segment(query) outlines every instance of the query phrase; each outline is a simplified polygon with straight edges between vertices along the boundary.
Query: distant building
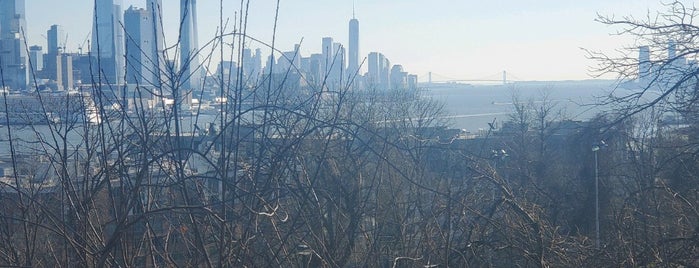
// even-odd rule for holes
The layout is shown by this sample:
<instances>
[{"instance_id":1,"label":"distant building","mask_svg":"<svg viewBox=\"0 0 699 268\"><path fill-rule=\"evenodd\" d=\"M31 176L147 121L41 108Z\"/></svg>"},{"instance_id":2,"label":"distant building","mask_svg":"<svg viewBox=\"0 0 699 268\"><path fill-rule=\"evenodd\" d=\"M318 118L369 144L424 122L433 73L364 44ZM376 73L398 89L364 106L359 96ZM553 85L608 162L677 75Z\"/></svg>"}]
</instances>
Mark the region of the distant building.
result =
<instances>
[{"instance_id":1,"label":"distant building","mask_svg":"<svg viewBox=\"0 0 699 268\"><path fill-rule=\"evenodd\" d=\"M238 66L236 62L232 61L223 61L219 63L216 72L216 79L222 79L222 81L232 87L236 85L230 85L237 80Z\"/></svg>"},{"instance_id":2,"label":"distant building","mask_svg":"<svg viewBox=\"0 0 699 268\"><path fill-rule=\"evenodd\" d=\"M52 25L47 32L47 52L45 62L46 64L44 73L44 77L51 81L55 82L54 90L58 90L62 89L62 66L61 53L62 55L61 38L65 35L63 29L60 25Z\"/></svg>"},{"instance_id":3,"label":"distant building","mask_svg":"<svg viewBox=\"0 0 699 268\"><path fill-rule=\"evenodd\" d=\"M44 63L43 52L43 47L41 46L36 46L36 45L30 47L30 53L29 57L33 73L37 73L43 70Z\"/></svg>"},{"instance_id":4,"label":"distant building","mask_svg":"<svg viewBox=\"0 0 699 268\"><path fill-rule=\"evenodd\" d=\"M391 88L390 81L390 71L391 65L390 60L383 55L384 54L379 54L379 68L380 72L379 77L379 85L381 89L387 90Z\"/></svg>"},{"instance_id":5,"label":"distant building","mask_svg":"<svg viewBox=\"0 0 699 268\"><path fill-rule=\"evenodd\" d=\"M349 48L348 59L347 76L350 78L354 77L359 71L359 21L353 16L349 23L349 39L348 50Z\"/></svg>"},{"instance_id":6,"label":"distant building","mask_svg":"<svg viewBox=\"0 0 699 268\"><path fill-rule=\"evenodd\" d=\"M180 68L182 76L178 95L179 95L183 102L187 104L191 103L191 92L201 88L202 78L202 69L200 65L199 58L197 18L196 0L180 0L180 14L181 30L180 34L181 38L180 51Z\"/></svg>"},{"instance_id":7,"label":"distant building","mask_svg":"<svg viewBox=\"0 0 699 268\"><path fill-rule=\"evenodd\" d=\"M261 49L256 49L254 56L250 48L244 48L243 51L242 60L240 66L243 72L243 78L246 84L250 86L255 84L260 76L261 70Z\"/></svg>"},{"instance_id":8,"label":"distant building","mask_svg":"<svg viewBox=\"0 0 699 268\"><path fill-rule=\"evenodd\" d=\"M344 46L339 43L333 43L333 50L335 54L333 56L333 63L330 74L330 80L331 84L336 87L342 86L344 80L343 75L345 72L346 56L346 52Z\"/></svg>"},{"instance_id":9,"label":"distant building","mask_svg":"<svg viewBox=\"0 0 699 268\"><path fill-rule=\"evenodd\" d=\"M393 89L406 89L408 86L408 73L404 71L402 65L394 65L391 70L391 74L390 75L391 79L390 83Z\"/></svg>"},{"instance_id":10,"label":"distant building","mask_svg":"<svg viewBox=\"0 0 699 268\"><path fill-rule=\"evenodd\" d=\"M411 89L417 89L418 85L418 76L413 74L409 75L408 76L408 88Z\"/></svg>"},{"instance_id":11,"label":"distant building","mask_svg":"<svg viewBox=\"0 0 699 268\"><path fill-rule=\"evenodd\" d=\"M379 86L380 82L381 72L379 61L380 57L380 53L376 52L370 52L367 58L368 63L367 84L370 88Z\"/></svg>"},{"instance_id":12,"label":"distant building","mask_svg":"<svg viewBox=\"0 0 699 268\"><path fill-rule=\"evenodd\" d=\"M131 6L124 14L124 22L126 37L126 79L127 83L142 86L157 86L158 82L156 78L159 71L157 60L158 56L155 44L154 23L153 25L152 16L148 10Z\"/></svg>"},{"instance_id":13,"label":"distant building","mask_svg":"<svg viewBox=\"0 0 699 268\"><path fill-rule=\"evenodd\" d=\"M95 82L104 85L120 85L124 83L124 72L125 68L124 57L124 34L122 26L123 22L123 14L121 0L96 0L94 11L91 49L91 53L94 57L93 68L91 72L94 77Z\"/></svg>"},{"instance_id":14,"label":"distant building","mask_svg":"<svg viewBox=\"0 0 699 268\"><path fill-rule=\"evenodd\" d=\"M333 63L334 55L334 51L333 38L329 37L325 37L323 38L322 39L322 51L323 61L321 62L322 66L321 67L321 71L323 72L323 76L325 76L329 74Z\"/></svg>"},{"instance_id":15,"label":"distant building","mask_svg":"<svg viewBox=\"0 0 699 268\"><path fill-rule=\"evenodd\" d=\"M323 54L316 53L318 54L311 54L309 61L309 69L307 73L307 79L309 83L315 86L318 86L322 84L324 75L323 74L323 65L324 59Z\"/></svg>"},{"instance_id":16,"label":"distant building","mask_svg":"<svg viewBox=\"0 0 699 268\"><path fill-rule=\"evenodd\" d=\"M71 90L75 88L74 79L73 64L72 55L65 53L60 55L61 67L61 78L60 82L63 89L67 90Z\"/></svg>"},{"instance_id":17,"label":"distant building","mask_svg":"<svg viewBox=\"0 0 699 268\"><path fill-rule=\"evenodd\" d=\"M152 43L150 46L150 61L154 64L152 72L154 81L153 85L157 87L162 87L163 84L168 84L167 79L169 75L166 72L167 60L164 53L165 39L163 32L162 19L162 0L148 0L146 9L148 12L149 19L151 23L150 27L152 28Z\"/></svg>"},{"instance_id":18,"label":"distant building","mask_svg":"<svg viewBox=\"0 0 699 268\"><path fill-rule=\"evenodd\" d=\"M296 70L301 68L301 64L300 45L296 43L294 50L292 51L283 52L277 61L278 65L277 67L279 72L283 73L290 72L299 72Z\"/></svg>"},{"instance_id":19,"label":"distant building","mask_svg":"<svg viewBox=\"0 0 699 268\"><path fill-rule=\"evenodd\" d=\"M3 73L4 84L12 89L26 90L29 77L29 67L28 69L29 59L25 39L26 25L25 0L1 0L0 5L0 62Z\"/></svg>"},{"instance_id":20,"label":"distant building","mask_svg":"<svg viewBox=\"0 0 699 268\"><path fill-rule=\"evenodd\" d=\"M638 81L643 84L647 85L651 72L651 67L652 65L650 59L650 50L648 46L640 46L639 49L639 53L638 76Z\"/></svg>"}]
</instances>

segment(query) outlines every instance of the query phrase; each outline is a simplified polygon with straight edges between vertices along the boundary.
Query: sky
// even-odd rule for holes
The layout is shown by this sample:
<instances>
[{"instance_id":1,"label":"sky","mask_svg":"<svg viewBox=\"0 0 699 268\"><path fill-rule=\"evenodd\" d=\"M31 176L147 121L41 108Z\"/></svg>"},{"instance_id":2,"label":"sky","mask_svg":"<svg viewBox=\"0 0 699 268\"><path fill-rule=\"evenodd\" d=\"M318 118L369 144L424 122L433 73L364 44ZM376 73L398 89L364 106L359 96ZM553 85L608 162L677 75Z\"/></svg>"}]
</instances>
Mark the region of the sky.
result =
<instances>
[{"instance_id":1,"label":"sky","mask_svg":"<svg viewBox=\"0 0 699 268\"><path fill-rule=\"evenodd\" d=\"M633 39L613 35L618 29L595 22L598 14L620 17L628 15L644 17L648 12L664 11L659 0L458 0L280 0L276 36L273 31L277 0L254 0L249 3L247 34L271 44L274 36L275 47L283 51L292 51L295 43L302 43L301 52L303 56L321 52L321 38L329 36L347 46L348 24L354 13L360 22L360 54L362 58L372 51L382 52L394 64L402 64L405 70L425 80L430 71L436 79L494 79L506 71L511 80L579 80L592 78L595 62L587 59L584 49L613 53L617 49L633 45ZM89 0L58 1L54 0L26 0L28 44L46 46L45 35L51 24L61 24L67 34L66 50L75 52L90 36L93 2ZM220 22L220 0L198 0L199 41L202 46L214 37ZM163 21L167 42L171 45L176 42L179 23L179 0L163 0ZM229 21L229 31L240 12L240 0L223 0L223 19ZM145 0L123 0L124 10L131 6L145 7ZM262 45L251 43L249 47L256 48Z\"/></svg>"}]
</instances>

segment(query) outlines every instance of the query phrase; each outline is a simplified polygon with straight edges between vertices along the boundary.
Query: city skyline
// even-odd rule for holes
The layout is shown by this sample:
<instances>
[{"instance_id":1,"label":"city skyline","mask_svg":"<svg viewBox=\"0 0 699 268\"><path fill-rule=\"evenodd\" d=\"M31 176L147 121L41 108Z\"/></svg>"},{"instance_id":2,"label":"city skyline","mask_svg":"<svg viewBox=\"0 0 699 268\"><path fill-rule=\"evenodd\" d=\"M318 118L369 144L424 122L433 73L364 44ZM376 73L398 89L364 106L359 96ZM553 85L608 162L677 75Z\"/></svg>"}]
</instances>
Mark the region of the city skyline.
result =
<instances>
[{"instance_id":1,"label":"city skyline","mask_svg":"<svg viewBox=\"0 0 699 268\"><path fill-rule=\"evenodd\" d=\"M372 51L380 51L424 80L428 72L454 78L480 78L499 74L503 71L524 80L552 80L589 79L590 70L596 63L585 58L585 53L581 48L611 52L616 48L633 45L633 40L609 35L615 29L593 21L598 13L618 16L629 15L644 16L648 10L664 10L656 1L589 1L585 3L566 1L523 2L503 1L496 3L447 3L443 0L433 1L428 5L421 1L406 1L396 4L385 1L326 1L281 2L275 46L282 51L288 51L303 40L300 52L306 56L321 50L321 37L333 37L335 41L349 46L347 23L352 17L354 4L357 18L361 21L360 62ZM68 35L67 51L76 51L89 32L81 18L90 17L90 5L75 3L53 4L46 0L34 0L27 7L29 45L41 45L45 42L40 35L51 24L63 25ZM256 3L250 5L248 34L271 44L275 3ZM199 12L208 16L199 16L199 45L206 42L214 35L218 24L218 1L199 2ZM163 17L167 44L173 44L178 37L173 25L179 25L179 6L173 1L163 5ZM124 0L123 10L131 5L145 9L145 0ZM233 10L240 8L236 3L224 3L224 10L232 11L223 17L234 20ZM65 21L63 12L79 11L71 21ZM38 17L40 7L48 7L56 11ZM425 7L450 7L426 11ZM263 46L251 43L251 49ZM367 72L367 64L363 63L363 72Z\"/></svg>"}]
</instances>

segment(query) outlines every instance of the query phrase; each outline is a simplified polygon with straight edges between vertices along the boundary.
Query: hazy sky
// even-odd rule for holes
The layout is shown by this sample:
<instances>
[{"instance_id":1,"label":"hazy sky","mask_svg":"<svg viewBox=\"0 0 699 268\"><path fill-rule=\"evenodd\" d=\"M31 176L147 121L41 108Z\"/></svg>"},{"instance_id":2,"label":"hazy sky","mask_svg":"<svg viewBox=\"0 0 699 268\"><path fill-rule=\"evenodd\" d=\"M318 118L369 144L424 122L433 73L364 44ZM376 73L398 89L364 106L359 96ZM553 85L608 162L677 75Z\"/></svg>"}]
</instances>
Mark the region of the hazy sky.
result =
<instances>
[{"instance_id":1,"label":"hazy sky","mask_svg":"<svg viewBox=\"0 0 699 268\"><path fill-rule=\"evenodd\" d=\"M407 71L423 77L431 71L438 75L461 79L496 78L504 69L513 77L526 80L590 79L589 70L595 63L586 59L582 48L607 51L633 44L631 40L609 35L616 30L594 21L598 13L621 16L631 14L644 17L648 10L662 10L658 0L457 0L355 0L356 14L360 22L360 52L363 58L371 51L383 52L394 64L402 64ZM293 50L293 44L303 39L301 54L305 56L321 51L321 37L330 36L346 45L348 37L348 21L352 16L353 0L281 0L275 46L284 51ZM89 35L92 22L92 0L57 1L53 0L26 0L29 44L46 46L44 36L51 24L63 25L68 35L67 48L73 52ZM250 3L248 34L271 43L276 0L254 0ZM219 0L198 0L200 43L204 44L213 37L219 23ZM176 40L179 15L179 0L163 0L165 30L170 45ZM224 0L224 18L234 19L236 10L240 10L240 1ZM145 7L145 0L124 0L124 10L130 5Z\"/></svg>"}]
</instances>

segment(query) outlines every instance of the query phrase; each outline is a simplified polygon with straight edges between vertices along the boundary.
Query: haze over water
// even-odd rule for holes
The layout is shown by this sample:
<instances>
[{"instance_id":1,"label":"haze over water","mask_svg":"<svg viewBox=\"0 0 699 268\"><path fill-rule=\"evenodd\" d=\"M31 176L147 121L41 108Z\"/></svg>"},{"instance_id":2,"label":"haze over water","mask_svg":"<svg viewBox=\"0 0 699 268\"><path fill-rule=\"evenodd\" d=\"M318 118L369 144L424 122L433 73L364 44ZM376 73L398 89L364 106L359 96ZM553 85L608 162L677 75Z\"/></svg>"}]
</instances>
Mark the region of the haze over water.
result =
<instances>
[{"instance_id":1,"label":"haze over water","mask_svg":"<svg viewBox=\"0 0 699 268\"><path fill-rule=\"evenodd\" d=\"M513 96L517 95L520 102L532 103L536 106L542 103L545 95L550 102L555 104L554 113L561 111L562 115L559 119L588 120L601 110L593 105L599 97L607 95L616 85L615 81L607 80L591 80L587 81L558 81L520 82L504 85L436 84L426 89L425 95L443 103L451 127L462 129L472 132L476 132L480 129L488 129L488 123L495 121L499 125L508 120L514 111Z\"/></svg>"}]
</instances>

